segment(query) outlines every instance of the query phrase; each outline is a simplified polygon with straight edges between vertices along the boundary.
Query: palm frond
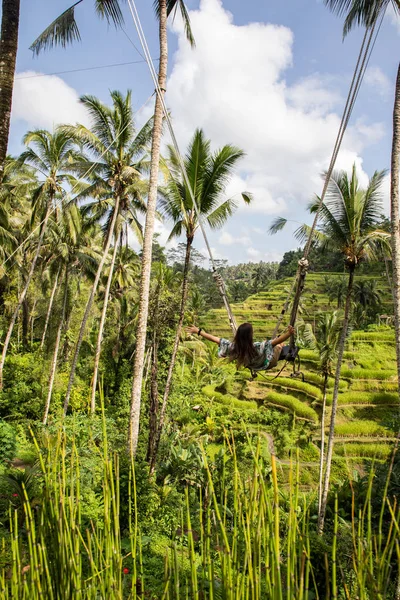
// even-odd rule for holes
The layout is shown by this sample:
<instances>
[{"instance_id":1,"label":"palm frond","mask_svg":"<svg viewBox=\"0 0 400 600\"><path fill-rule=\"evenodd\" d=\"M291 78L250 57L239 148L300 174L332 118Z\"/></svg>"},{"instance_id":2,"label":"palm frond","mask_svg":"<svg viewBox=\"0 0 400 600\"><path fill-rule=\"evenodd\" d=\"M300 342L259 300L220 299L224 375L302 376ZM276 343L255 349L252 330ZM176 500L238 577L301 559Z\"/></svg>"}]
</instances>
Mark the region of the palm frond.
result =
<instances>
[{"instance_id":1,"label":"palm frond","mask_svg":"<svg viewBox=\"0 0 400 600\"><path fill-rule=\"evenodd\" d=\"M174 225L168 238L168 242L175 238L181 236L183 229L183 225L184 225L182 220L178 220Z\"/></svg>"},{"instance_id":2,"label":"palm frond","mask_svg":"<svg viewBox=\"0 0 400 600\"><path fill-rule=\"evenodd\" d=\"M380 219L383 210L382 201L382 184L387 172L385 169L381 171L375 171L370 180L368 187L363 196L362 206L360 212L360 230L364 231L369 228L376 226Z\"/></svg>"},{"instance_id":3,"label":"palm frond","mask_svg":"<svg viewBox=\"0 0 400 600\"><path fill-rule=\"evenodd\" d=\"M189 15L185 5L184 0L167 0L167 16L169 17L179 6L183 21L185 29L185 33L188 40L192 47L195 47L195 42L191 28ZM154 7L158 21L160 18L160 7L159 0L154 0Z\"/></svg>"},{"instance_id":4,"label":"palm frond","mask_svg":"<svg viewBox=\"0 0 400 600\"><path fill-rule=\"evenodd\" d=\"M322 232L315 228L312 233L312 229L308 224L303 224L295 230L294 235L297 240L302 244L305 244L308 240L311 234L313 235L312 242L318 246L326 248L330 245L331 241L329 237Z\"/></svg>"},{"instance_id":5,"label":"palm frond","mask_svg":"<svg viewBox=\"0 0 400 600\"><path fill-rule=\"evenodd\" d=\"M248 205L254 200L254 197L252 193L250 192L242 192L241 195L244 202Z\"/></svg>"},{"instance_id":6,"label":"palm frond","mask_svg":"<svg viewBox=\"0 0 400 600\"><path fill-rule=\"evenodd\" d=\"M287 224L288 220L282 217L277 217L271 224L269 228L268 227L268 232L270 235L274 235L283 230L284 228Z\"/></svg>"},{"instance_id":7,"label":"palm frond","mask_svg":"<svg viewBox=\"0 0 400 600\"><path fill-rule=\"evenodd\" d=\"M211 229L217 229L223 226L229 217L233 215L238 206L234 199L229 199L224 202L208 215L207 216L207 220L209 225Z\"/></svg>"},{"instance_id":8,"label":"palm frond","mask_svg":"<svg viewBox=\"0 0 400 600\"><path fill-rule=\"evenodd\" d=\"M59 45L65 48L66 46L74 41L80 41L80 35L79 30L75 18L75 7L84 0L78 0L51 23L36 39L30 47L30 49L35 55L39 55L42 50L47 50Z\"/></svg>"},{"instance_id":9,"label":"palm frond","mask_svg":"<svg viewBox=\"0 0 400 600\"><path fill-rule=\"evenodd\" d=\"M153 117L151 117L143 126L137 134L130 147L129 152L133 159L146 152L150 143L152 138L153 122Z\"/></svg>"},{"instance_id":10,"label":"palm frond","mask_svg":"<svg viewBox=\"0 0 400 600\"><path fill-rule=\"evenodd\" d=\"M96 0L95 5L96 12L101 18L106 19L108 23L113 23L116 27L120 27L123 25L124 21L123 15L118 0Z\"/></svg>"},{"instance_id":11,"label":"palm frond","mask_svg":"<svg viewBox=\"0 0 400 600\"><path fill-rule=\"evenodd\" d=\"M218 200L220 196L224 191L227 183L232 174L237 162L246 155L241 149L231 145L226 145L216 152L211 159L210 164L206 166L203 178L202 195L201 197L200 208L202 212L206 213L210 211Z\"/></svg>"}]
</instances>

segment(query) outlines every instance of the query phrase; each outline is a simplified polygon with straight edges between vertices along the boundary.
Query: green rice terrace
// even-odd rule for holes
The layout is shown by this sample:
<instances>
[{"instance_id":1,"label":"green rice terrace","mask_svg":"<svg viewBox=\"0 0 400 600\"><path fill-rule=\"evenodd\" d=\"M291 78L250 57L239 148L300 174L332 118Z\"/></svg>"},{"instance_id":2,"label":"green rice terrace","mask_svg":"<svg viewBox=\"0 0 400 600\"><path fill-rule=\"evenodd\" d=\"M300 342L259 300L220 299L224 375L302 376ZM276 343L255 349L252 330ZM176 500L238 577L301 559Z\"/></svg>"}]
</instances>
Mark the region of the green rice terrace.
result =
<instances>
[{"instance_id":1,"label":"green rice terrace","mask_svg":"<svg viewBox=\"0 0 400 600\"><path fill-rule=\"evenodd\" d=\"M372 461L384 460L391 455L398 428L399 402L397 388L395 343L393 330L388 327L370 327L371 331L352 331L345 351L339 395L339 405L335 431L334 462L337 476L349 468L356 468L362 473ZM266 373L261 373L253 382L247 370L236 371L234 365L224 366L222 382L204 387L203 392L214 404L243 417L250 427L257 427L258 413L275 409L291 415L294 430L301 429L307 423L307 440L299 452L299 458L308 468L301 471L302 484L313 486L318 480L319 447L321 436L319 426L321 414L322 390L323 379L318 371L318 353L303 348L300 353L304 382L299 378L291 378L292 370L290 362L280 376L273 379L280 367ZM248 298L244 302L233 306L234 313L238 323L248 321L254 323L255 339L262 339L271 335L287 295L291 280L274 281L273 290L266 290ZM302 318L311 323L317 311L333 310L332 303L321 291L324 287L324 274L312 273L307 278L306 288L303 294ZM229 326L224 309L216 309L209 312L201 322L207 330L219 336L231 338ZM273 451L281 463L281 475L284 479L289 456L284 449L280 451L280 433L276 444L272 431L261 431L260 441L266 452ZM392 308L387 281L382 277L379 281L379 288L384 294L385 313L391 314ZM327 434L330 418L330 406L334 380L330 377L328 385L327 412L325 421ZM364 281L370 278L359 276Z\"/></svg>"}]
</instances>

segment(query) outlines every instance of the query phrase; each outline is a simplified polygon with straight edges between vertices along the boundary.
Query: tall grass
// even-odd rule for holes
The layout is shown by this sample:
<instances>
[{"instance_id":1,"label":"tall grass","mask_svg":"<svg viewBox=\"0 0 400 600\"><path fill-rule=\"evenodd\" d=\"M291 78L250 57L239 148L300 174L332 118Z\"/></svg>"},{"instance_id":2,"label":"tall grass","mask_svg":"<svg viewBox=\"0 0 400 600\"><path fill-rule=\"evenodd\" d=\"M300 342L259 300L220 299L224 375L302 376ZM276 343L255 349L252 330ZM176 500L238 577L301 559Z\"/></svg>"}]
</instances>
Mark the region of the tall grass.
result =
<instances>
[{"instance_id":1,"label":"tall grass","mask_svg":"<svg viewBox=\"0 0 400 600\"><path fill-rule=\"evenodd\" d=\"M260 457L260 447L253 448L250 471L243 472L237 460L234 440L227 439L224 458L219 476L203 450L204 483L198 488L187 488L180 537L171 540L165 552L165 572L153 573L163 584L162 600L307 600L338 599L339 590L345 591L340 598L351 600L386 600L393 591L392 571L400 566L398 550L400 513L397 506L386 496L387 486L382 492L382 507L389 507L390 515L386 530L382 528L383 508L379 526L374 525L371 508L372 475L369 484L365 504L353 517L353 523L347 525L350 543L344 556L339 550L342 525L339 519L340 504L335 499L331 534L316 545L314 496L300 493L299 462L290 468L289 490L279 489L276 459L271 455L270 466ZM103 523L83 524L80 507L81 485L80 457L74 442L68 444L64 432L60 431L54 443L49 445L45 452L37 446L43 480L43 497L36 507L25 494L22 512L10 510L10 541L0 549L1 562L6 565L0 571L0 593L3 600L118 600L155 599L145 580L142 567L141 537L138 524L134 464L130 468L128 501L129 515L128 535L131 550L123 551L120 515L119 460L107 447L107 437L104 431L102 495L104 510ZM129 578L122 572L128 560L130 569Z\"/></svg>"}]
</instances>

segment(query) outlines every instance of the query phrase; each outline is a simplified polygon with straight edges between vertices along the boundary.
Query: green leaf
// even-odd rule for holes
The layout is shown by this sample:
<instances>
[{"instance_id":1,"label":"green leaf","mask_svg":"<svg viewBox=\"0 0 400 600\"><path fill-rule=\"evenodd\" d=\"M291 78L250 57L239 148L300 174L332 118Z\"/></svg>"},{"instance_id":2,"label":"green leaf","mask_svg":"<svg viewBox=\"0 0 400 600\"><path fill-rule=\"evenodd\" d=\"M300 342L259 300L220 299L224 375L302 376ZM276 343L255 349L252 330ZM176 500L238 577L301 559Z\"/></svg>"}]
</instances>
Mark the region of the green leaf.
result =
<instances>
[{"instance_id":1,"label":"green leaf","mask_svg":"<svg viewBox=\"0 0 400 600\"><path fill-rule=\"evenodd\" d=\"M283 230L286 225L288 221L285 218L281 217L277 217L272 223L269 228L268 231L270 235L273 235Z\"/></svg>"},{"instance_id":2,"label":"green leaf","mask_svg":"<svg viewBox=\"0 0 400 600\"><path fill-rule=\"evenodd\" d=\"M76 40L78 41L81 39L78 27L75 18L75 7L83 1L79 0L53 21L37 38L30 47L35 55L39 55L42 50L47 50L59 45L65 48L69 44Z\"/></svg>"}]
</instances>

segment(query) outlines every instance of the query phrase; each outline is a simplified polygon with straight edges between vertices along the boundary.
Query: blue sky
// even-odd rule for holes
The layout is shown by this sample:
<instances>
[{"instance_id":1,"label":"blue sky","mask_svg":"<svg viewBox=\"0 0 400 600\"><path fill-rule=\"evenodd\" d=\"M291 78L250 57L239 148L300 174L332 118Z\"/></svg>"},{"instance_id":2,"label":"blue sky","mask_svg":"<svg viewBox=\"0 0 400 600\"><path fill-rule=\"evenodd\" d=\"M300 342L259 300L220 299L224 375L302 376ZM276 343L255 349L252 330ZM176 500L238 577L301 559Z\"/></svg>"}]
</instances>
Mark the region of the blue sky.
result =
<instances>
[{"instance_id":1,"label":"blue sky","mask_svg":"<svg viewBox=\"0 0 400 600\"><path fill-rule=\"evenodd\" d=\"M256 201L251 209L241 208L222 231L210 233L211 242L217 256L235 262L279 259L283 252L297 246L290 230L271 239L266 232L271 220L279 214L298 221L306 220L305 206L313 194L320 191L319 172L326 166L362 36L362 30L352 31L343 44L341 22L318 0L253 0L190 0L187 4L192 13L192 22L197 44L194 52L187 47L178 19L169 32L170 58L167 102L171 110L182 150L196 127L203 127L215 147L229 142L241 146L248 154L227 192L233 196L244 190L253 191ZM69 6L67 0L36 0L34 11L31 2L22 0L17 76L10 144L10 152L20 152L22 135L28 128L39 127L51 128L58 122L84 120L85 116L77 100L81 94L93 94L107 102L110 89L132 90L134 108L139 108L151 94L152 84L145 63L62 74L51 77L31 77L37 75L142 60L127 36L139 47L131 16L125 6L125 32L117 31L95 17L92 0L85 0L75 10L83 41L65 50L58 48L33 58L28 46L49 22ZM384 21L354 113L338 166L348 169L355 160L364 184L375 169L386 169L390 166L391 123L394 85L400 48L400 24L389 14ZM138 0L137 4L153 57L158 55L157 25L150 0ZM157 226L162 240L166 239L169 223ZM384 193L386 207L388 200L388 184L386 180ZM149 105L140 118L148 115L151 109ZM198 238L197 248L202 250L204 245Z\"/></svg>"}]
</instances>

